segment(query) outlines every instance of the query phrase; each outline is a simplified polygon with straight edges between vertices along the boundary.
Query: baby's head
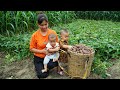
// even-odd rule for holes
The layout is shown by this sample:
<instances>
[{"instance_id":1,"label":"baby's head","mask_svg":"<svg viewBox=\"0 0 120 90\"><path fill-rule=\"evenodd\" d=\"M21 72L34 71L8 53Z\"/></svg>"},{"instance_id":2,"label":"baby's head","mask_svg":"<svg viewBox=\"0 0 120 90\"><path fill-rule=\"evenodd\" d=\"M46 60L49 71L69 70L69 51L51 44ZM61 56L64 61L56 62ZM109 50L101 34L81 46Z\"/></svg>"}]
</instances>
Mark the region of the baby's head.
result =
<instances>
[{"instance_id":1,"label":"baby's head","mask_svg":"<svg viewBox=\"0 0 120 90\"><path fill-rule=\"evenodd\" d=\"M68 41L69 37L69 32L65 29L64 29L60 31L60 35L62 40Z\"/></svg>"},{"instance_id":2,"label":"baby's head","mask_svg":"<svg viewBox=\"0 0 120 90\"><path fill-rule=\"evenodd\" d=\"M50 45L54 47L56 44L56 35L54 34L49 34L48 38Z\"/></svg>"}]
</instances>

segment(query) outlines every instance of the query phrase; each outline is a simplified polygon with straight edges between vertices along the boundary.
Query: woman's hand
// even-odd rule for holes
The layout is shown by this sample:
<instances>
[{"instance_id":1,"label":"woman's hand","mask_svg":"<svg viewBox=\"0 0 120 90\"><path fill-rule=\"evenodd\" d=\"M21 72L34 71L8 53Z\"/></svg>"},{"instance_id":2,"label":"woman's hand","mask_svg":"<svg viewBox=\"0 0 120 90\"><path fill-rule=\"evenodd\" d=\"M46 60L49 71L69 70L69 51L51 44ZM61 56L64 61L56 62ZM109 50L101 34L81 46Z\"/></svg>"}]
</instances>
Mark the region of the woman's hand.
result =
<instances>
[{"instance_id":1,"label":"woman's hand","mask_svg":"<svg viewBox=\"0 0 120 90\"><path fill-rule=\"evenodd\" d=\"M42 52L47 55L48 55L49 52L45 49L43 49Z\"/></svg>"},{"instance_id":2,"label":"woman's hand","mask_svg":"<svg viewBox=\"0 0 120 90\"><path fill-rule=\"evenodd\" d=\"M47 51L49 50L43 49L43 53L47 55L51 55L52 54Z\"/></svg>"}]
</instances>

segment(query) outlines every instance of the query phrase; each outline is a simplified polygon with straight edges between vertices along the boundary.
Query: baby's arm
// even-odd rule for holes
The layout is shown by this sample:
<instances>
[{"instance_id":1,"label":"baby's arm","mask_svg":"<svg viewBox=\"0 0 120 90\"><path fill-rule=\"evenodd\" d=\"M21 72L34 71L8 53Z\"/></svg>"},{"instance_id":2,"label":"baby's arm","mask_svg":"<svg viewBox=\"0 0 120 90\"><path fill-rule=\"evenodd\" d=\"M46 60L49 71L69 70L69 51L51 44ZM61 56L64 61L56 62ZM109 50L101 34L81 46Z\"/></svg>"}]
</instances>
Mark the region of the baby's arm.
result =
<instances>
[{"instance_id":1,"label":"baby's arm","mask_svg":"<svg viewBox=\"0 0 120 90\"><path fill-rule=\"evenodd\" d=\"M59 51L60 47L55 47L57 48L52 48L48 49L48 52L53 53Z\"/></svg>"},{"instance_id":2,"label":"baby's arm","mask_svg":"<svg viewBox=\"0 0 120 90\"><path fill-rule=\"evenodd\" d=\"M60 48L59 43L56 43L56 47L54 48L50 48L49 51L50 52L54 53L58 51L59 51Z\"/></svg>"},{"instance_id":3,"label":"baby's arm","mask_svg":"<svg viewBox=\"0 0 120 90\"><path fill-rule=\"evenodd\" d=\"M70 45L64 45L61 41L60 43L60 47L67 49L71 49L73 47Z\"/></svg>"}]
</instances>

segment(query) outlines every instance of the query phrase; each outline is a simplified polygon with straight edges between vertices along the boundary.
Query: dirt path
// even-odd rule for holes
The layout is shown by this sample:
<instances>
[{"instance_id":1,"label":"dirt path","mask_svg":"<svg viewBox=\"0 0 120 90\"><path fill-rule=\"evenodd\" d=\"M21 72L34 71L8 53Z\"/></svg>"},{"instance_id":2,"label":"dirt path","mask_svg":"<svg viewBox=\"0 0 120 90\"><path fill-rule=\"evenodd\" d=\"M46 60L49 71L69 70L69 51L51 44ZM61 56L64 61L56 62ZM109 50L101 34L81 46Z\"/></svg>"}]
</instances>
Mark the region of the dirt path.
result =
<instances>
[{"instance_id":1,"label":"dirt path","mask_svg":"<svg viewBox=\"0 0 120 90\"><path fill-rule=\"evenodd\" d=\"M32 62L32 60L28 58L28 59L15 62L9 64L5 64L4 61L5 54L2 52L0 52L0 79L37 79L36 74L34 70L33 60ZM120 79L120 60L118 61L116 61L116 62L113 66L108 69L108 70L111 75L112 76L107 78L112 79ZM57 68L53 69L50 71L50 75L45 79L71 79L66 75L61 76L56 73L56 69ZM92 74L87 78L90 79L102 79L101 77L95 74L90 73Z\"/></svg>"},{"instance_id":2,"label":"dirt path","mask_svg":"<svg viewBox=\"0 0 120 90\"><path fill-rule=\"evenodd\" d=\"M108 71L110 75L108 78L109 79L120 79L120 59L119 59L115 61L114 62L113 66L108 69Z\"/></svg>"}]
</instances>

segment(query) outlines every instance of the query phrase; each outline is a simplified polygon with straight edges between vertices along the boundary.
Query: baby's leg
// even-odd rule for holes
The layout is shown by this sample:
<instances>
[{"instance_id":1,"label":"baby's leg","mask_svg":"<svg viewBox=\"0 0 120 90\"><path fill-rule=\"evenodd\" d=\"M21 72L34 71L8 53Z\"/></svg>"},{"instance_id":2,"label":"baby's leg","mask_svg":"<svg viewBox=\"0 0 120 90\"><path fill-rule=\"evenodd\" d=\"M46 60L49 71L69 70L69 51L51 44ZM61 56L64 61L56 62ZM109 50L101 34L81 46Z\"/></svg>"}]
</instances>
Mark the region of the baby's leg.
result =
<instances>
[{"instance_id":1,"label":"baby's leg","mask_svg":"<svg viewBox=\"0 0 120 90\"><path fill-rule=\"evenodd\" d=\"M59 60L57 58L53 58L53 62L54 62Z\"/></svg>"},{"instance_id":2,"label":"baby's leg","mask_svg":"<svg viewBox=\"0 0 120 90\"><path fill-rule=\"evenodd\" d=\"M43 68L42 73L45 72L47 72L47 64L44 64L44 70Z\"/></svg>"},{"instance_id":3,"label":"baby's leg","mask_svg":"<svg viewBox=\"0 0 120 90\"><path fill-rule=\"evenodd\" d=\"M44 63L44 70L43 68L42 72L47 72L47 65L50 60L49 56L46 55L44 59L43 65Z\"/></svg>"},{"instance_id":4,"label":"baby's leg","mask_svg":"<svg viewBox=\"0 0 120 90\"><path fill-rule=\"evenodd\" d=\"M59 57L59 53L55 53L54 55L53 62L57 61Z\"/></svg>"}]
</instances>

